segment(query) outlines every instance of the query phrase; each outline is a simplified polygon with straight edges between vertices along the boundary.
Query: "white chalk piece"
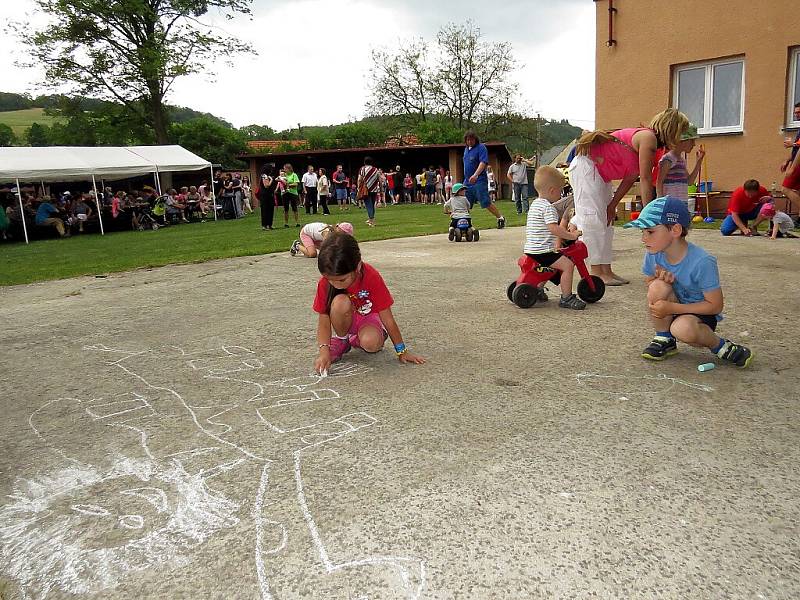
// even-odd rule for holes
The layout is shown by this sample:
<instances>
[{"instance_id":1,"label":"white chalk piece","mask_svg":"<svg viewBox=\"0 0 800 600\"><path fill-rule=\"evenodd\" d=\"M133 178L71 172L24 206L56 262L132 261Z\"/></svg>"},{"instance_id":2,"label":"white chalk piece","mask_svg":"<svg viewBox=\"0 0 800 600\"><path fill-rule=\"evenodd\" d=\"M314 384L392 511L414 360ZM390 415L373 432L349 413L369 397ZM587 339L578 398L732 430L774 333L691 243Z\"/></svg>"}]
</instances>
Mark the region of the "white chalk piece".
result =
<instances>
[{"instance_id":1,"label":"white chalk piece","mask_svg":"<svg viewBox=\"0 0 800 600\"><path fill-rule=\"evenodd\" d=\"M704 363L697 366L698 371L703 372L709 371L714 369L716 364L712 363Z\"/></svg>"}]
</instances>

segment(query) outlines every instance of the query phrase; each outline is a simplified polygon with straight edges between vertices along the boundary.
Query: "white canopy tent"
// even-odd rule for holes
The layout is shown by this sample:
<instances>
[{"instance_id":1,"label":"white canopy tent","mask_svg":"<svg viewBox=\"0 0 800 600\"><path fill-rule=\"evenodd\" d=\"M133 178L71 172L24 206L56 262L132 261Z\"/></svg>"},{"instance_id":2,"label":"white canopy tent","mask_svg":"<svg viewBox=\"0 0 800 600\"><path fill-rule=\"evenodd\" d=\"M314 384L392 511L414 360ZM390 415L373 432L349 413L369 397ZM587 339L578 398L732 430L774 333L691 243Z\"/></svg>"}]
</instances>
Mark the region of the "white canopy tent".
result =
<instances>
[{"instance_id":1,"label":"white canopy tent","mask_svg":"<svg viewBox=\"0 0 800 600\"><path fill-rule=\"evenodd\" d=\"M107 179L120 179L153 173L157 188L160 194L160 182L158 176L159 172L190 171L208 169L212 171L210 179L213 193L213 170L210 162L177 145L161 146L99 147L0 147L0 182L15 181L26 242L28 238L20 187L20 181L57 181L92 180L100 223L101 233L104 233L99 195L97 191L96 177Z\"/></svg>"}]
</instances>

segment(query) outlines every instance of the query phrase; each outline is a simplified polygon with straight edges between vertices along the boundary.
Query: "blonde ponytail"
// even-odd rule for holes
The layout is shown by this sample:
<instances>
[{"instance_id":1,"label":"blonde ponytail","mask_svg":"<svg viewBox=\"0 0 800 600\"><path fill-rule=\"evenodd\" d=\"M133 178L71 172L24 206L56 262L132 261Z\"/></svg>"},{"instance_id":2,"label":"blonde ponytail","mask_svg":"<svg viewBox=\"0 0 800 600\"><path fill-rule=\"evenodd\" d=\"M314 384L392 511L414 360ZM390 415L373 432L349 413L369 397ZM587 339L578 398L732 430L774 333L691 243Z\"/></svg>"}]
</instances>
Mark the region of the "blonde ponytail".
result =
<instances>
[{"instance_id":1,"label":"blonde ponytail","mask_svg":"<svg viewBox=\"0 0 800 600\"><path fill-rule=\"evenodd\" d=\"M590 154L590 148L594 145L616 140L611 134L612 133L605 131L597 130L582 134L576 144L576 155L587 156Z\"/></svg>"}]
</instances>

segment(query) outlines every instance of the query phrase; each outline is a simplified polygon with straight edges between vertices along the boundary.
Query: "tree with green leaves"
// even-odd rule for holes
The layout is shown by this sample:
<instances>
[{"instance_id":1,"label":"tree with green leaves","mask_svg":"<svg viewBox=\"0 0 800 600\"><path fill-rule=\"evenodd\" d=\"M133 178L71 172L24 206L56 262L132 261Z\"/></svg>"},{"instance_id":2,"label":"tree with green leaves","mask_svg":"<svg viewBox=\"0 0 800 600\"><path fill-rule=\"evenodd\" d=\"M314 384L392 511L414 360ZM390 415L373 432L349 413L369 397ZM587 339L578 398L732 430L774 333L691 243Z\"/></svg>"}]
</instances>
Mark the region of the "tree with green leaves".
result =
<instances>
[{"instance_id":1,"label":"tree with green leaves","mask_svg":"<svg viewBox=\"0 0 800 600\"><path fill-rule=\"evenodd\" d=\"M12 146L16 140L16 137L12 128L8 125L4 123L0 123L0 147Z\"/></svg>"},{"instance_id":2,"label":"tree with green leaves","mask_svg":"<svg viewBox=\"0 0 800 600\"><path fill-rule=\"evenodd\" d=\"M424 122L432 116L446 116L460 131L471 126L488 133L518 113L514 106L519 86L509 78L518 66L511 45L503 42L490 42L484 39L480 30L471 20L461 24L447 24L437 32L435 47L430 48L422 41L403 41L397 51L378 49L372 51L371 88L366 110L373 116L384 115L404 116L413 122Z\"/></svg>"},{"instance_id":3,"label":"tree with green leaves","mask_svg":"<svg viewBox=\"0 0 800 600\"><path fill-rule=\"evenodd\" d=\"M75 91L88 96L114 100L125 106L130 113L153 129L156 143L169 143L169 117L164 100L177 78L200 72L209 61L241 51L251 51L250 47L225 32L216 30L199 20L211 10L217 10L229 17L250 15L250 0L34 0L38 8L51 17L51 22L32 32L26 25L23 41L30 41L33 63L45 68L48 80L55 86L71 84Z\"/></svg>"},{"instance_id":4,"label":"tree with green leaves","mask_svg":"<svg viewBox=\"0 0 800 600\"><path fill-rule=\"evenodd\" d=\"M206 118L199 118L193 120L174 124L171 129L172 136L179 145L215 164L220 164L227 168L241 168L246 165L237 157L247 151L245 137L237 130L228 128L216 122Z\"/></svg>"},{"instance_id":5,"label":"tree with green leaves","mask_svg":"<svg viewBox=\"0 0 800 600\"><path fill-rule=\"evenodd\" d=\"M26 135L29 146L39 147L51 145L49 135L49 127L34 122L28 129Z\"/></svg>"}]
</instances>

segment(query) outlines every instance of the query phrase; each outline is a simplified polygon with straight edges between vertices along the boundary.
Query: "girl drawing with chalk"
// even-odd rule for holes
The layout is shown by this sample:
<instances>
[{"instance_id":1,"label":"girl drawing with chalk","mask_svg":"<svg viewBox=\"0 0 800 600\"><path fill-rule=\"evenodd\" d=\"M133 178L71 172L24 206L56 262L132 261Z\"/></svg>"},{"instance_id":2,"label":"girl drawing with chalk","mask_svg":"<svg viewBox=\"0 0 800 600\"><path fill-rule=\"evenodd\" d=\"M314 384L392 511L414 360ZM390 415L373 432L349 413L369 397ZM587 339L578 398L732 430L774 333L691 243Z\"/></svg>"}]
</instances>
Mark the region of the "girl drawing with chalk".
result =
<instances>
[{"instance_id":1,"label":"girl drawing with chalk","mask_svg":"<svg viewBox=\"0 0 800 600\"><path fill-rule=\"evenodd\" d=\"M382 349L387 337L391 338L399 362L421 364L426 360L409 352L391 310L393 299L380 274L376 269L361 260L361 255L357 240L347 233L335 231L328 236L320 248L318 256L318 267L321 275L312 309L319 314L317 340L319 353L314 364L315 373L325 374L332 363L337 361L354 346L370 353L376 353Z\"/></svg>"}]
</instances>

